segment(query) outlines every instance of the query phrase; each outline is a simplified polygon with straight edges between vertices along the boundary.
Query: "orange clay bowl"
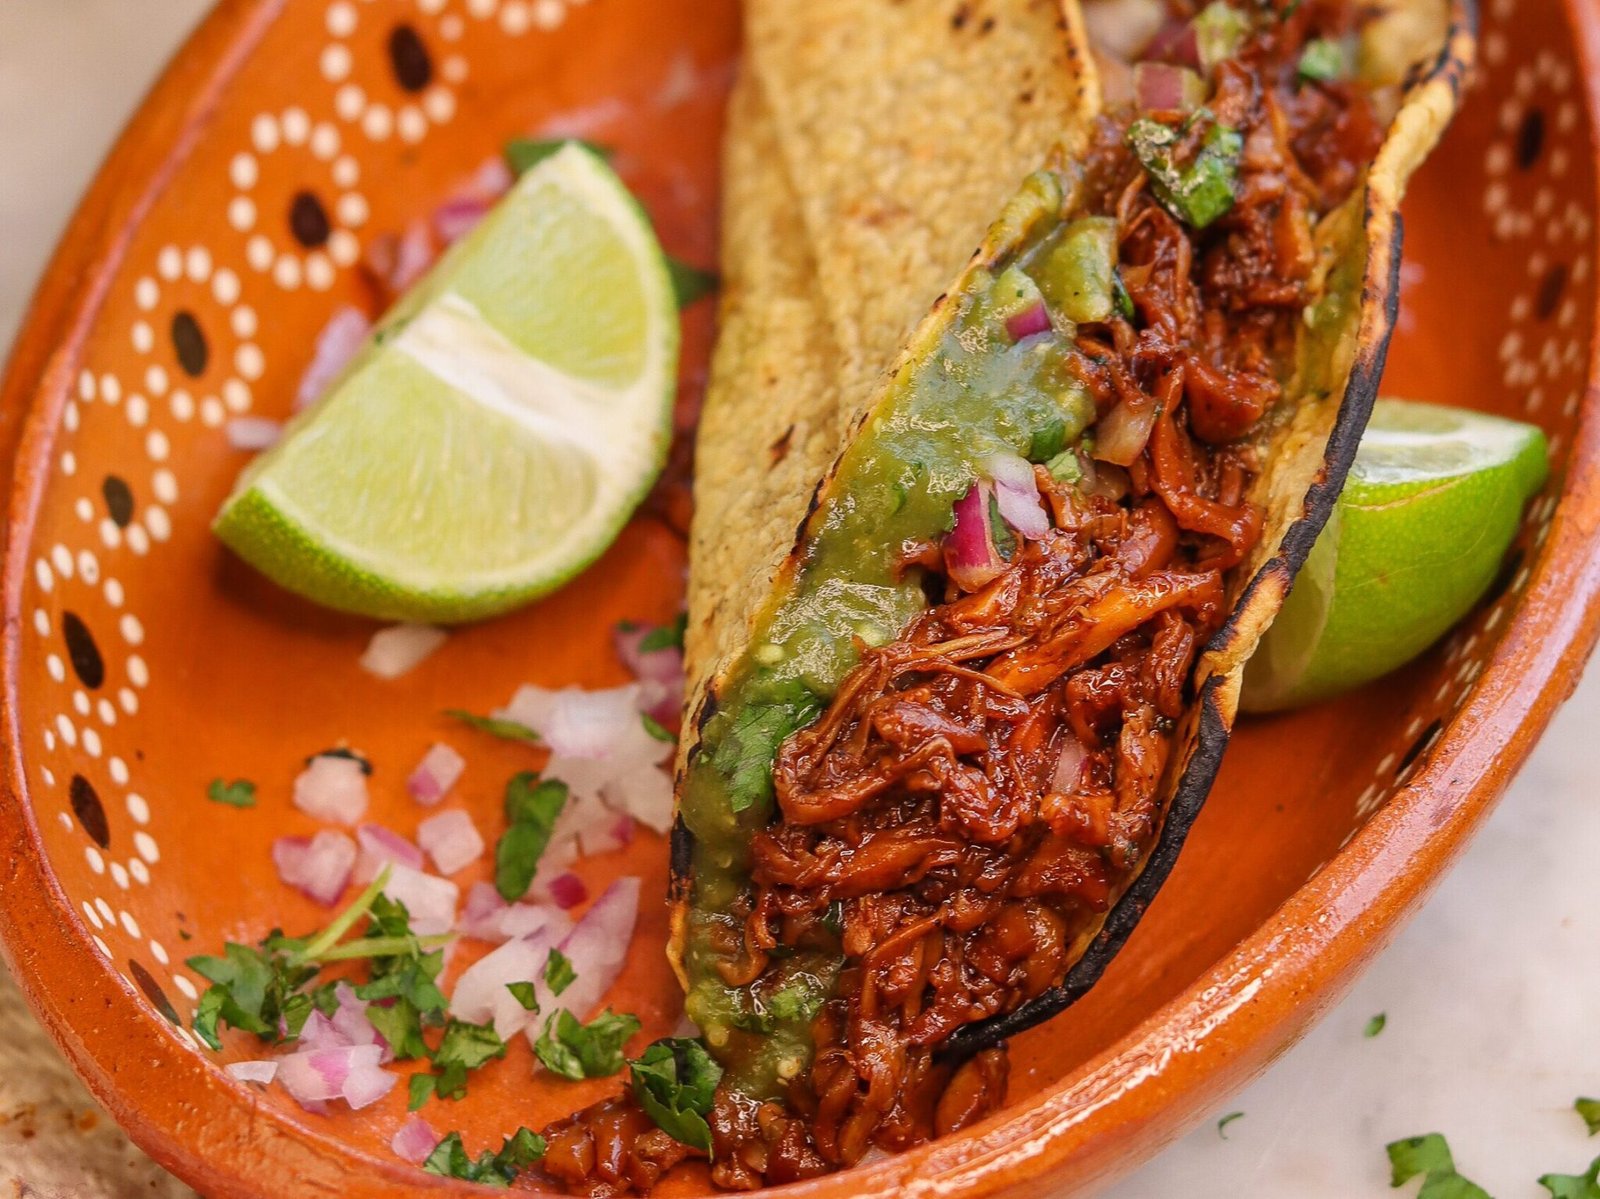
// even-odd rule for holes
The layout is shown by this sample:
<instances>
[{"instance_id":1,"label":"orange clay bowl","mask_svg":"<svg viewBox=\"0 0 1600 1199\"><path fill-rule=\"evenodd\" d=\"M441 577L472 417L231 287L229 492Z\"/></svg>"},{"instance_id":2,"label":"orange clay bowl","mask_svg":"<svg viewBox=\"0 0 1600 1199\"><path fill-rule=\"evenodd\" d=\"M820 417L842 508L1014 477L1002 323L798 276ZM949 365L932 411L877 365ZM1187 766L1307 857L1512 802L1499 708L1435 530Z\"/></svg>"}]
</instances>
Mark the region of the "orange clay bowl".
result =
<instances>
[{"instance_id":1,"label":"orange clay bowl","mask_svg":"<svg viewBox=\"0 0 1600 1199\"><path fill-rule=\"evenodd\" d=\"M720 110L739 43L735 0L228 0L198 32L131 125L72 224L43 284L0 397L0 478L6 489L0 931L8 959L38 1014L95 1094L154 1157L210 1196L390 1196L474 1189L414 1170L387 1149L404 1115L405 1087L363 1112L309 1116L280 1091L236 1084L184 1028L202 984L183 959L282 926L303 932L327 914L276 881L269 841L313 828L287 798L301 757L343 741L376 762L372 817L410 834L419 815L402 780L428 744L446 738L470 759L458 794L493 831L504 777L538 759L451 724L441 708L490 709L522 681L608 685L624 678L609 646L616 620L665 620L679 604L684 552L675 505L650 504L601 563L563 592L513 616L463 630L411 675L385 684L356 666L372 625L301 605L228 557L206 526L243 462L221 427L234 414L284 415L319 329L336 306L366 300L355 260L371 239L427 212L514 134L559 128L605 140L675 254L702 263L714 254ZM1404 307L1385 385L1388 393L1474 406L1539 422L1548 432L1555 469L1493 594L1446 641L1404 673L1329 706L1243 725L1181 863L1122 955L1084 1003L1018 1039L1009 1107L960 1136L784 1191L786 1196L865 1196L936 1186L944 1196L1082 1195L1130 1167L1242 1085L1329 1007L1441 878L1572 687L1600 622L1600 392L1595 391L1595 169L1590 150L1600 98L1600 5L1486 0L1479 82L1408 200ZM536 1080L522 1039L457 1104L428 1110L436 1128L461 1128L473 1150L524 1123L537 1127L617 1085ZM678 1018L677 989L664 960L665 904L648 902L613 1001L661 1036ZM580 864L591 885L621 871L644 875L647 895L665 897L666 846L647 833L627 850ZM692 421L712 333L709 303L688 313L681 426ZM332 229L320 248L297 242L285 217L302 192L316 198ZM206 783L219 774L261 784L253 811L209 804ZM402 71L388 49L402 24L416 35ZM704 1173L675 1177L668 1193L702 1193ZM251 1038L234 1037L223 1060L252 1056ZM173 322L190 333L180 360Z\"/></svg>"}]
</instances>

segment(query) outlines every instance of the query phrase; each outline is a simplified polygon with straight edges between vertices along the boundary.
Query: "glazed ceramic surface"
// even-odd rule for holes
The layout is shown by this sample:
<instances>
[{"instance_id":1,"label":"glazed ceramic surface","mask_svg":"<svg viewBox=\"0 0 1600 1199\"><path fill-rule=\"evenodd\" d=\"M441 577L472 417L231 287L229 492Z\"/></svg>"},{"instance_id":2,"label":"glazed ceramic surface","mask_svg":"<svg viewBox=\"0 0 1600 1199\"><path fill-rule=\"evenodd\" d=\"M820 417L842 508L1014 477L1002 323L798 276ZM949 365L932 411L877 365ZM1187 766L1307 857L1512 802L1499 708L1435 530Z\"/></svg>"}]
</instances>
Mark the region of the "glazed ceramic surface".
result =
<instances>
[{"instance_id":1,"label":"glazed ceramic surface","mask_svg":"<svg viewBox=\"0 0 1600 1199\"><path fill-rule=\"evenodd\" d=\"M660 492L601 563L571 588L513 617L464 630L409 676L383 683L356 666L373 625L315 610L275 590L221 550L206 525L244 461L223 432L235 415L285 415L317 332L338 305L373 303L359 262L374 240L427 213L518 133L577 134L607 142L675 255L708 264L714 252L719 115L739 43L734 0L234 0L205 25L131 128L71 229L21 339L0 405L0 443L10 498L4 579L6 778L0 801L6 949L36 1008L93 1089L157 1158L213 1196L398 1195L452 1187L395 1160L386 1143L403 1118L404 1088L365 1112L311 1117L281 1093L233 1083L219 1064L255 1053L245 1037L212 1056L185 1029L203 983L183 959L269 930L313 928L326 912L278 884L267 849L273 837L315 829L289 802L290 783L307 753L348 743L374 761L372 818L411 834L421 811L404 795L404 776L429 743L449 740L470 763L456 795L492 833L504 777L538 759L454 726L441 708L490 709L521 683L604 685L623 680L609 643L615 621L667 619L682 593L682 505ZM1599 402L1587 393L1595 319L1591 6L1491 0L1484 13L1481 73L1462 114L1409 197L1402 317L1384 389L1391 394L1469 405L1538 421L1550 436L1554 470L1493 593L1463 626L1414 668L1333 705L1241 726L1212 799L1171 882L1102 985L1076 1009L1017 1041L1011 1107L971 1133L799 1189L811 1195L889 1194L915 1180L958 1195L1076 1193L1125 1169L1266 1062L1333 999L1450 862L1566 692L1596 631ZM476 1146L588 1103L615 1084L538 1082L521 1040L461 1101L426 1113ZM677 1023L678 995L663 958L664 910L648 903L612 1004L639 1013L651 1037ZM665 846L650 835L578 868L594 884L626 871L664 894ZM707 304L689 312L679 427L691 428L712 331ZM216 776L255 779L261 803L241 812L205 800ZM692 1171L672 1191L704 1190Z\"/></svg>"}]
</instances>

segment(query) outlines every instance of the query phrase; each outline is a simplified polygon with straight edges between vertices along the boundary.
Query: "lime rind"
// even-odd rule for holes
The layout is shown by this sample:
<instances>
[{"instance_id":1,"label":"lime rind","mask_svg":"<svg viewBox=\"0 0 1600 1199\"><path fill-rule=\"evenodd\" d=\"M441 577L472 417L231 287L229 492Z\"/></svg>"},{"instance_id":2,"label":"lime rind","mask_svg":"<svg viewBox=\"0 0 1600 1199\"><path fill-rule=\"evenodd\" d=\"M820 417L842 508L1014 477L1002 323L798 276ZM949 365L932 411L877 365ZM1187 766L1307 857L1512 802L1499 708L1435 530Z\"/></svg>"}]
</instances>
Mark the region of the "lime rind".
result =
<instances>
[{"instance_id":1,"label":"lime rind","mask_svg":"<svg viewBox=\"0 0 1600 1199\"><path fill-rule=\"evenodd\" d=\"M669 449L679 331L670 275L646 214L601 158L576 144L544 160L391 311L321 401L291 423L282 442L247 466L213 526L228 545L275 581L326 606L387 619L457 622L491 616L557 589L587 567L607 549L658 475ZM507 300L470 269L476 254L527 263L529 277L551 279L549 261L535 262L517 240L533 214L554 205L554 196L568 199L566 223L589 217L590 258L611 256L600 276L613 311L588 292L577 261L557 258L552 286L566 310L516 325L517 303L537 305L540 297ZM598 329L603 345L590 362L583 359L580 334ZM554 365L529 353L553 338L563 342ZM541 230L545 250L564 247L555 230ZM598 232L609 231L622 246L605 245Z\"/></svg>"},{"instance_id":2,"label":"lime rind","mask_svg":"<svg viewBox=\"0 0 1600 1199\"><path fill-rule=\"evenodd\" d=\"M1250 712L1275 711L1322 700L1375 679L1419 656L1477 603L1494 579L1520 524L1523 504L1543 486L1548 467L1544 435L1533 426L1475 412L1397 400L1379 400L1342 496L1306 561L1287 600L1246 671L1241 707Z\"/></svg>"}]
</instances>

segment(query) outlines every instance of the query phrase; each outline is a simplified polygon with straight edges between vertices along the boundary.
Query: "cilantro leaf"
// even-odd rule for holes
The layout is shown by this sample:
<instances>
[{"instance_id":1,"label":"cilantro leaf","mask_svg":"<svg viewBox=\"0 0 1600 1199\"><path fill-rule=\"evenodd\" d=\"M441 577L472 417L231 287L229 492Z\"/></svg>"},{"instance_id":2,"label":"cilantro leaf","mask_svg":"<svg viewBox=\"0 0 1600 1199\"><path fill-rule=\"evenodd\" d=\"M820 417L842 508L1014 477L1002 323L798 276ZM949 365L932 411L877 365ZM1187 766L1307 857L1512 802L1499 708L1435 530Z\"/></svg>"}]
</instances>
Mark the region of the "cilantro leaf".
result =
<instances>
[{"instance_id":1,"label":"cilantro leaf","mask_svg":"<svg viewBox=\"0 0 1600 1199\"><path fill-rule=\"evenodd\" d=\"M504 145L503 154L506 162L515 175L519 176L557 152L570 143L575 142L608 161L613 156L610 148L589 140L580 138L512 138Z\"/></svg>"},{"instance_id":2,"label":"cilantro leaf","mask_svg":"<svg viewBox=\"0 0 1600 1199\"><path fill-rule=\"evenodd\" d=\"M1381 1034L1386 1026L1386 1013L1379 1013L1370 1018L1363 1029L1363 1036L1369 1039L1374 1038Z\"/></svg>"},{"instance_id":3,"label":"cilantro leaf","mask_svg":"<svg viewBox=\"0 0 1600 1199\"><path fill-rule=\"evenodd\" d=\"M537 743L540 739L538 733L533 729L518 722L503 718L482 716L462 709L445 709L444 714L476 730L502 739Z\"/></svg>"},{"instance_id":4,"label":"cilantro leaf","mask_svg":"<svg viewBox=\"0 0 1600 1199\"><path fill-rule=\"evenodd\" d=\"M679 614L671 624L658 626L651 629L641 638L638 647L639 652L644 653L656 652L675 648L681 650L684 644L687 616L686 612Z\"/></svg>"},{"instance_id":5,"label":"cilantro leaf","mask_svg":"<svg viewBox=\"0 0 1600 1199\"><path fill-rule=\"evenodd\" d=\"M506 984L507 989L517 1001L525 1010L536 1013L539 1011L535 985L531 982L525 981L517 981Z\"/></svg>"},{"instance_id":6,"label":"cilantro leaf","mask_svg":"<svg viewBox=\"0 0 1600 1199\"><path fill-rule=\"evenodd\" d=\"M1580 1097L1574 1101L1573 1108L1585 1122L1590 1136L1600 1133L1600 1099Z\"/></svg>"},{"instance_id":7,"label":"cilantro leaf","mask_svg":"<svg viewBox=\"0 0 1600 1199\"><path fill-rule=\"evenodd\" d=\"M697 1038L668 1037L653 1042L639 1058L630 1060L631 1086L635 1098L658 1126L679 1141L709 1153L711 1149L710 1131L706 1118L711 1109L714 1094L723 1070Z\"/></svg>"},{"instance_id":8,"label":"cilantro leaf","mask_svg":"<svg viewBox=\"0 0 1600 1199\"><path fill-rule=\"evenodd\" d=\"M641 721L647 734L657 740L669 743L677 741L673 733L647 713L641 713Z\"/></svg>"},{"instance_id":9,"label":"cilantro leaf","mask_svg":"<svg viewBox=\"0 0 1600 1199\"><path fill-rule=\"evenodd\" d=\"M545 981L554 995L559 995L576 980L576 972L569 958L558 949L552 949L546 964L544 975Z\"/></svg>"},{"instance_id":10,"label":"cilantro leaf","mask_svg":"<svg viewBox=\"0 0 1600 1199\"><path fill-rule=\"evenodd\" d=\"M1227 1114L1218 1120L1217 1125L1217 1130L1219 1137L1224 1140L1228 1139L1227 1135L1225 1130L1230 1124L1239 1119L1243 1118L1245 1113L1241 1111L1236 1111Z\"/></svg>"},{"instance_id":11,"label":"cilantro leaf","mask_svg":"<svg viewBox=\"0 0 1600 1199\"><path fill-rule=\"evenodd\" d=\"M1483 1189L1457 1173L1449 1146L1442 1134L1432 1133L1390 1143L1386 1148L1391 1165L1391 1186L1398 1187L1418 1175L1424 1175L1424 1182L1417 1199L1492 1199Z\"/></svg>"},{"instance_id":12,"label":"cilantro leaf","mask_svg":"<svg viewBox=\"0 0 1600 1199\"><path fill-rule=\"evenodd\" d=\"M624 1065L623 1046L642 1026L634 1015L613 1012L608 1008L586 1025L581 1024L566 1008L551 1013L534 1047L537 1056L548 1070L570 1080L611 1076L620 1071Z\"/></svg>"},{"instance_id":13,"label":"cilantro leaf","mask_svg":"<svg viewBox=\"0 0 1600 1199\"><path fill-rule=\"evenodd\" d=\"M435 1076L425 1072L419 1072L410 1077L408 1085L409 1092L408 1103L408 1111L418 1111L434 1093Z\"/></svg>"},{"instance_id":14,"label":"cilantro leaf","mask_svg":"<svg viewBox=\"0 0 1600 1199\"><path fill-rule=\"evenodd\" d=\"M771 799L773 794L772 771L778 746L792 733L810 724L822 709L814 695L806 692L790 701L778 700L751 702L731 717L731 724L719 721L720 733L711 752L712 767L727 780L728 803L733 812L741 812Z\"/></svg>"},{"instance_id":15,"label":"cilantro leaf","mask_svg":"<svg viewBox=\"0 0 1600 1199\"><path fill-rule=\"evenodd\" d=\"M716 273L691 266L669 255L667 259L667 266L678 307L682 310L716 290L720 285L720 279Z\"/></svg>"},{"instance_id":16,"label":"cilantro leaf","mask_svg":"<svg viewBox=\"0 0 1600 1199\"><path fill-rule=\"evenodd\" d=\"M1324 38L1316 38L1307 42L1302 51L1298 65L1298 73L1301 79L1323 82L1339 79L1350 72L1350 56L1348 46L1341 41Z\"/></svg>"},{"instance_id":17,"label":"cilantro leaf","mask_svg":"<svg viewBox=\"0 0 1600 1199\"><path fill-rule=\"evenodd\" d=\"M432 1096L455 1101L465 1097L468 1074L488 1062L506 1056L506 1045L491 1025L472 1024L451 1019L438 1048L433 1053L434 1072L414 1075L410 1081L410 1111L419 1108Z\"/></svg>"},{"instance_id":18,"label":"cilantro leaf","mask_svg":"<svg viewBox=\"0 0 1600 1199\"><path fill-rule=\"evenodd\" d=\"M1538 1179L1539 1185L1545 1188L1554 1199L1600 1199L1600 1158L1596 1158L1583 1175L1563 1175L1547 1174Z\"/></svg>"},{"instance_id":19,"label":"cilantro leaf","mask_svg":"<svg viewBox=\"0 0 1600 1199\"><path fill-rule=\"evenodd\" d=\"M506 787L504 805L509 826L496 845L495 858L495 883L498 893L510 903L521 899L531 885L536 873L539 860L547 847L555 825L568 798L568 786L557 780L541 780L533 772L520 772L512 777Z\"/></svg>"},{"instance_id":20,"label":"cilantro leaf","mask_svg":"<svg viewBox=\"0 0 1600 1199\"><path fill-rule=\"evenodd\" d=\"M219 776L211 781L207 789L207 798L213 802L239 808L253 808L256 803L256 783L246 779L236 779L229 783Z\"/></svg>"},{"instance_id":21,"label":"cilantro leaf","mask_svg":"<svg viewBox=\"0 0 1600 1199\"><path fill-rule=\"evenodd\" d=\"M992 491L989 496L986 515L991 539L1002 560L1010 561L1016 551L1017 543L1015 535L1005 521L1000 511L997 497Z\"/></svg>"},{"instance_id":22,"label":"cilantro leaf","mask_svg":"<svg viewBox=\"0 0 1600 1199\"><path fill-rule=\"evenodd\" d=\"M450 1132L423 1163L423 1169L432 1174L504 1188L508 1186L519 1174L542 1158L546 1148L545 1139L522 1126L513 1136L506 1138L499 1152L484 1151L475 1161L467 1154L459 1132Z\"/></svg>"},{"instance_id":23,"label":"cilantro leaf","mask_svg":"<svg viewBox=\"0 0 1600 1199\"><path fill-rule=\"evenodd\" d=\"M269 1045L297 1037L312 1009L310 999L297 993L319 973L316 965L298 964L290 954L268 947L282 936L275 932L260 949L227 942L222 957L198 956L188 959L188 965L212 984L202 997L195 1020L195 1033L212 1049L221 1050L218 1028L223 1025L255 1034Z\"/></svg>"}]
</instances>

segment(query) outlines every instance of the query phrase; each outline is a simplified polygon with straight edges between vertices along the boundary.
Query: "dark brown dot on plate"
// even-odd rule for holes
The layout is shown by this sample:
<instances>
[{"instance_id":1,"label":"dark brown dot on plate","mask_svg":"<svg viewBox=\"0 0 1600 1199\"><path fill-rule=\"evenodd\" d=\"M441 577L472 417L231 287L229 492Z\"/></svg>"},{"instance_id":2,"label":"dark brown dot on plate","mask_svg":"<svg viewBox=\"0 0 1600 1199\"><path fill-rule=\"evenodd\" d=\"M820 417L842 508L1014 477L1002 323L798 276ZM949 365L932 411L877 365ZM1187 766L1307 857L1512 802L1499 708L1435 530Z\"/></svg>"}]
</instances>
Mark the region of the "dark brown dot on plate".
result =
<instances>
[{"instance_id":1,"label":"dark brown dot on plate","mask_svg":"<svg viewBox=\"0 0 1600 1199\"><path fill-rule=\"evenodd\" d=\"M331 234L331 224L326 211L318 197L310 191L300 191L292 199L289 211L289 223L292 234L301 245L309 249L320 247L328 241Z\"/></svg>"},{"instance_id":2,"label":"dark brown dot on plate","mask_svg":"<svg viewBox=\"0 0 1600 1199\"><path fill-rule=\"evenodd\" d=\"M93 785L80 774L74 774L69 785L69 800L74 812L87 835L102 849L109 849L110 839L109 823L102 803Z\"/></svg>"},{"instance_id":3,"label":"dark brown dot on plate","mask_svg":"<svg viewBox=\"0 0 1600 1199\"><path fill-rule=\"evenodd\" d=\"M400 87L409 92L419 92L425 89L432 80L433 70L430 54L425 44L412 26L400 23L391 31L388 41L388 50L395 77Z\"/></svg>"},{"instance_id":4,"label":"dark brown dot on plate","mask_svg":"<svg viewBox=\"0 0 1600 1199\"><path fill-rule=\"evenodd\" d=\"M209 359L209 351L206 338L196 318L188 310L179 310L172 318L170 335L179 364L186 374L193 378L197 378L204 373Z\"/></svg>"},{"instance_id":5,"label":"dark brown dot on plate","mask_svg":"<svg viewBox=\"0 0 1600 1199\"><path fill-rule=\"evenodd\" d=\"M163 1017L176 1026L181 1026L181 1018L161 987L149 971L138 962L130 958L129 965L129 972L133 980L140 990Z\"/></svg>"},{"instance_id":6,"label":"dark brown dot on plate","mask_svg":"<svg viewBox=\"0 0 1600 1199\"><path fill-rule=\"evenodd\" d=\"M1436 718L1420 733L1397 765L1395 772L1397 778L1403 775L1432 744L1442 730L1442 720Z\"/></svg>"},{"instance_id":7,"label":"dark brown dot on plate","mask_svg":"<svg viewBox=\"0 0 1600 1199\"><path fill-rule=\"evenodd\" d=\"M62 617L62 630L67 652L75 673L84 686L90 689L97 689L104 683L105 669L103 660L93 636L82 619L73 612L65 611Z\"/></svg>"},{"instance_id":8,"label":"dark brown dot on plate","mask_svg":"<svg viewBox=\"0 0 1600 1199\"><path fill-rule=\"evenodd\" d=\"M134 498L128 483L119 476L107 475L102 484L102 493L109 517L119 527L127 527L133 516L135 505Z\"/></svg>"},{"instance_id":9,"label":"dark brown dot on plate","mask_svg":"<svg viewBox=\"0 0 1600 1199\"><path fill-rule=\"evenodd\" d=\"M1554 315L1560 302L1567 279L1568 269L1564 263L1557 263L1549 268L1540 284L1536 300L1536 311L1539 319L1546 320Z\"/></svg>"},{"instance_id":10,"label":"dark brown dot on plate","mask_svg":"<svg viewBox=\"0 0 1600 1199\"><path fill-rule=\"evenodd\" d=\"M1516 156L1519 167L1525 171L1532 169L1539 157L1545 141L1545 119L1542 110L1532 107L1524 117L1518 132L1516 148Z\"/></svg>"}]
</instances>

